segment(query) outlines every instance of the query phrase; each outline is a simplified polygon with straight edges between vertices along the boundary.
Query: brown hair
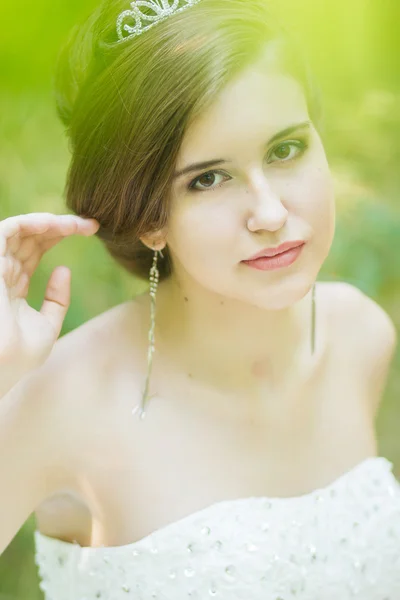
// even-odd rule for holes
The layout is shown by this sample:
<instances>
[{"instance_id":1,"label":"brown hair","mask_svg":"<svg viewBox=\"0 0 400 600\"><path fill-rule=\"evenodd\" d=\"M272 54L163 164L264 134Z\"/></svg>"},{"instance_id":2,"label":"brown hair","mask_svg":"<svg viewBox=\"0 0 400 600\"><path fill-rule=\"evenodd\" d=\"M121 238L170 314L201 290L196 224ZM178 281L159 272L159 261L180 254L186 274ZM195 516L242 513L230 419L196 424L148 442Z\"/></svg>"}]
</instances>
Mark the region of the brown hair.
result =
<instances>
[{"instance_id":1,"label":"brown hair","mask_svg":"<svg viewBox=\"0 0 400 600\"><path fill-rule=\"evenodd\" d=\"M148 279L154 253L138 239L146 234L164 228L168 221L169 195L179 149L190 122L210 105L225 86L250 64L264 56L273 41L276 46L273 62L278 69L292 75L301 83L307 100L310 116L316 127L320 126L320 106L318 90L310 75L309 68L297 44L285 31L270 11L267 0L203 0L188 9L168 18L141 35L117 45L116 19L127 6L126 0L106 0L83 24L75 27L61 52L56 77L56 95L58 114L67 128L72 156L65 191L67 207L76 214L97 219L101 225L97 235L117 262L138 277ZM159 261L160 280L171 274L172 264L167 247L162 251L166 259Z\"/></svg>"}]
</instances>

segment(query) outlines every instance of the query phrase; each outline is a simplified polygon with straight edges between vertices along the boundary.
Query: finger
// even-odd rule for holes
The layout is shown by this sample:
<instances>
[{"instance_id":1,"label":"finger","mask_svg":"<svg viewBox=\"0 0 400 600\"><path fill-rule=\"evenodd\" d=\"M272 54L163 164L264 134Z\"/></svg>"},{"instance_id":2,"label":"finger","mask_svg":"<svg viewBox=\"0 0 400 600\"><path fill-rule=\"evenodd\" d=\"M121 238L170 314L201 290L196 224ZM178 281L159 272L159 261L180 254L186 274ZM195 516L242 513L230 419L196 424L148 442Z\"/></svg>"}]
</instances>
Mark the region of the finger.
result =
<instances>
[{"instance_id":1,"label":"finger","mask_svg":"<svg viewBox=\"0 0 400 600\"><path fill-rule=\"evenodd\" d=\"M3 277L0 276L0 314L2 319L2 323L11 323L13 317L10 305L9 289ZM5 335L4 327L2 327L2 335Z\"/></svg>"},{"instance_id":2,"label":"finger","mask_svg":"<svg viewBox=\"0 0 400 600\"><path fill-rule=\"evenodd\" d=\"M26 299L28 295L29 291L30 283L31 279L26 272L22 272L16 284L12 290L12 294L14 298L22 298Z\"/></svg>"},{"instance_id":3,"label":"finger","mask_svg":"<svg viewBox=\"0 0 400 600\"><path fill-rule=\"evenodd\" d=\"M12 259L9 257L1 257L0 260L0 278L4 280L5 284L9 287L12 269Z\"/></svg>"},{"instance_id":4,"label":"finger","mask_svg":"<svg viewBox=\"0 0 400 600\"><path fill-rule=\"evenodd\" d=\"M30 275L24 271L21 262L10 256L7 257L0 257L0 282L4 300L6 292L9 300L12 297L20 297L21 290L23 290L27 284L29 289Z\"/></svg>"},{"instance_id":5,"label":"finger","mask_svg":"<svg viewBox=\"0 0 400 600\"><path fill-rule=\"evenodd\" d=\"M19 250L15 253L15 257L23 263L25 268L32 272L35 270L43 255L67 237L64 235L59 235L48 238L41 235L35 236L24 239Z\"/></svg>"},{"instance_id":6,"label":"finger","mask_svg":"<svg viewBox=\"0 0 400 600\"><path fill-rule=\"evenodd\" d=\"M20 247L11 256L21 262L24 271L31 277L36 270L44 254L55 246L65 238L65 236L58 236L51 238L43 238L43 236L38 234L27 238L21 241Z\"/></svg>"},{"instance_id":7,"label":"finger","mask_svg":"<svg viewBox=\"0 0 400 600\"><path fill-rule=\"evenodd\" d=\"M7 251L7 255L12 256L18 260L22 262L26 261L37 249L37 245L33 237L25 237L27 238L17 240L17 238L13 238L13 243L10 243Z\"/></svg>"},{"instance_id":8,"label":"finger","mask_svg":"<svg viewBox=\"0 0 400 600\"><path fill-rule=\"evenodd\" d=\"M46 317L51 324L55 333L56 339L59 337L66 314L70 304L70 293L71 271L66 267L58 267L53 271L46 288L45 298L40 311L42 315Z\"/></svg>"},{"instance_id":9,"label":"finger","mask_svg":"<svg viewBox=\"0 0 400 600\"><path fill-rule=\"evenodd\" d=\"M76 225L68 229L68 224L64 227L53 228L44 235L40 234L36 234L32 235L32 238L42 249L47 250L53 247L66 237L76 235L90 236L96 233L100 227L100 225L96 220L90 219L86 219L76 223Z\"/></svg>"},{"instance_id":10,"label":"finger","mask_svg":"<svg viewBox=\"0 0 400 600\"><path fill-rule=\"evenodd\" d=\"M28 224L24 224L23 222L17 223L13 229L8 228L6 232L14 231L12 235L6 235L6 253L10 253L17 256L21 249L25 247L27 243L31 243L30 241L34 235L40 236L46 234L44 233L56 225L50 221L51 214L45 223L44 221L39 222L35 222L35 220ZM2 226L1 222L0 226Z\"/></svg>"},{"instance_id":11,"label":"finger","mask_svg":"<svg viewBox=\"0 0 400 600\"><path fill-rule=\"evenodd\" d=\"M73 216L66 215L60 216L51 215L39 222L34 219L28 224L21 223L19 229L13 235L8 237L8 247L12 253L17 253L24 242L31 239L40 239L43 237L53 237L57 235L65 235L75 232L78 226L76 220Z\"/></svg>"},{"instance_id":12,"label":"finger","mask_svg":"<svg viewBox=\"0 0 400 600\"><path fill-rule=\"evenodd\" d=\"M7 240L5 236L0 233L0 257L5 255L7 247Z\"/></svg>"},{"instance_id":13,"label":"finger","mask_svg":"<svg viewBox=\"0 0 400 600\"><path fill-rule=\"evenodd\" d=\"M41 241L40 245L40 249L43 255L46 251L47 251L51 249L59 243L64 239L65 239L65 236L60 236L56 237L47 239Z\"/></svg>"},{"instance_id":14,"label":"finger","mask_svg":"<svg viewBox=\"0 0 400 600\"><path fill-rule=\"evenodd\" d=\"M18 261L11 257L8 257L9 265L7 276L5 277L7 285L10 287L11 291L16 284L22 272L22 264Z\"/></svg>"},{"instance_id":15,"label":"finger","mask_svg":"<svg viewBox=\"0 0 400 600\"><path fill-rule=\"evenodd\" d=\"M16 257L23 265L24 269L31 277L39 264L44 254L55 246L65 238L64 236L59 236L53 238L47 239L43 241L35 243L35 241L30 238L25 241L26 243L21 247L20 251L16 253Z\"/></svg>"},{"instance_id":16,"label":"finger","mask_svg":"<svg viewBox=\"0 0 400 600\"><path fill-rule=\"evenodd\" d=\"M42 236L36 237L35 235L22 240L18 249L13 252L10 252L10 256L12 256L24 264L32 259L35 260L37 258L41 259L46 250L54 246L65 237L63 236L54 237L48 240Z\"/></svg>"},{"instance_id":17,"label":"finger","mask_svg":"<svg viewBox=\"0 0 400 600\"><path fill-rule=\"evenodd\" d=\"M81 233L85 235L91 235L99 229L100 225L97 220L90 218L85 218L74 215L56 215L49 213L33 213L26 215L21 215L17 217L12 217L0 222L0 234L3 234L8 240L12 242L13 238L22 239L27 236L49 232L53 235L55 234L70 235L76 233Z\"/></svg>"},{"instance_id":18,"label":"finger","mask_svg":"<svg viewBox=\"0 0 400 600\"><path fill-rule=\"evenodd\" d=\"M18 261L14 261L12 276L11 285L13 291L18 284L21 277L24 273L23 271L22 264Z\"/></svg>"},{"instance_id":19,"label":"finger","mask_svg":"<svg viewBox=\"0 0 400 600\"><path fill-rule=\"evenodd\" d=\"M35 232L39 233L47 228L54 220L57 216L50 213L31 213L24 215L20 215L8 218L0 222L0 231L2 235L4 235L7 240L9 240L15 236L22 236Z\"/></svg>"},{"instance_id":20,"label":"finger","mask_svg":"<svg viewBox=\"0 0 400 600\"><path fill-rule=\"evenodd\" d=\"M89 218L87 219L82 219L82 221L79 233L83 233L81 234L89 236L93 235L99 231L101 224L95 219Z\"/></svg>"},{"instance_id":21,"label":"finger","mask_svg":"<svg viewBox=\"0 0 400 600\"><path fill-rule=\"evenodd\" d=\"M23 269L28 275L30 277L32 277L38 266L43 256L44 252L40 248L36 248L34 252L29 256L29 258L22 263Z\"/></svg>"},{"instance_id":22,"label":"finger","mask_svg":"<svg viewBox=\"0 0 400 600\"><path fill-rule=\"evenodd\" d=\"M19 254L24 243L32 240L41 245L48 240L57 239L56 243L65 237L76 235L90 236L94 234L98 231L100 225L95 219L82 219L73 215L61 215L55 222L49 223L45 228L44 224L40 231L31 231L31 234L20 232L8 239L8 246L10 251L22 259L26 259L26 254ZM56 244L51 244L49 248L53 247Z\"/></svg>"}]
</instances>

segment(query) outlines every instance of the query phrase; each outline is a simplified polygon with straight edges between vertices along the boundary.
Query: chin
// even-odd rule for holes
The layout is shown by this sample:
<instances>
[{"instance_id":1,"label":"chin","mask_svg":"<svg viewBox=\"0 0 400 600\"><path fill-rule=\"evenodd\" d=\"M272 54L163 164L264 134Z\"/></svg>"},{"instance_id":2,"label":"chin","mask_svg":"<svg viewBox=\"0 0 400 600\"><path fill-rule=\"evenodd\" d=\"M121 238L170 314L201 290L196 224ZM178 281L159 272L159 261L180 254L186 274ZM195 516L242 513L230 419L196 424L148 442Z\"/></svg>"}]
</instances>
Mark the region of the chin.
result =
<instances>
[{"instance_id":1,"label":"chin","mask_svg":"<svg viewBox=\"0 0 400 600\"><path fill-rule=\"evenodd\" d=\"M316 278L302 278L292 282L286 281L279 282L265 286L261 289L253 290L247 299L248 303L266 310L284 310L300 301L311 292Z\"/></svg>"}]
</instances>

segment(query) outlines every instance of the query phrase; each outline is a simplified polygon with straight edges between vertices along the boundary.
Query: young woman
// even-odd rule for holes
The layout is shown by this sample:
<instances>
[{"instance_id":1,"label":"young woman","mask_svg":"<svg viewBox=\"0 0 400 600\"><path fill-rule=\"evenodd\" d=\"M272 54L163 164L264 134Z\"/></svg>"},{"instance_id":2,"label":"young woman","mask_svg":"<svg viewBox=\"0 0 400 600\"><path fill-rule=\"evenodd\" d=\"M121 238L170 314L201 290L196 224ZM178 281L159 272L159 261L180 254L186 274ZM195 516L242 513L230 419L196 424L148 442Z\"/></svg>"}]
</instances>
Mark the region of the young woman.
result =
<instances>
[{"instance_id":1,"label":"young woman","mask_svg":"<svg viewBox=\"0 0 400 600\"><path fill-rule=\"evenodd\" d=\"M165 599L328 600L397 598L400 594L400 488L388 459L378 456L374 422L397 340L394 325L383 309L358 289L346 283L316 281L331 247L335 229L335 204L331 177L322 141L318 97L300 53L271 16L265 0L176 0L124 2L112 0L105 2L71 38L62 55L58 81L58 108L71 140L72 160L67 186L67 205L77 216L38 214L17 216L0 222L0 369L0 476L2 481L0 551L6 547L31 512L37 514L36 558L47 600ZM70 271L62 268L52 273L40 313L25 303L30 279L45 251L71 234L98 235L116 260L136 276L150 279L150 292L119 305L57 340L70 302Z\"/></svg>"}]
</instances>

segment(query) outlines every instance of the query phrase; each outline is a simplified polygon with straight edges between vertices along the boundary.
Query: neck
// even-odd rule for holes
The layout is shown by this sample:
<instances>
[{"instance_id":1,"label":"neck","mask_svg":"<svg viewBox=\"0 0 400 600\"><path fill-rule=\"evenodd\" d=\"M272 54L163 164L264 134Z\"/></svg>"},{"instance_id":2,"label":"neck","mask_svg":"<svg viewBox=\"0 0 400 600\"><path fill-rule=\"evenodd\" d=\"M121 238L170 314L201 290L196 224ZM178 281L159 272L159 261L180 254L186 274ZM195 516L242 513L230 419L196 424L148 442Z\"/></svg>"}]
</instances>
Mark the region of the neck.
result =
<instances>
[{"instance_id":1,"label":"neck","mask_svg":"<svg viewBox=\"0 0 400 600\"><path fill-rule=\"evenodd\" d=\"M303 373L312 363L311 335L312 331L312 288L299 289L295 296L290 290L276 290L278 300L275 304L272 297L269 309L214 293L191 281L189 286L170 278L159 285L157 296L155 347L164 348L169 359L192 378L221 391L252 392L280 389L288 379L292 380Z\"/></svg>"}]
</instances>

